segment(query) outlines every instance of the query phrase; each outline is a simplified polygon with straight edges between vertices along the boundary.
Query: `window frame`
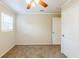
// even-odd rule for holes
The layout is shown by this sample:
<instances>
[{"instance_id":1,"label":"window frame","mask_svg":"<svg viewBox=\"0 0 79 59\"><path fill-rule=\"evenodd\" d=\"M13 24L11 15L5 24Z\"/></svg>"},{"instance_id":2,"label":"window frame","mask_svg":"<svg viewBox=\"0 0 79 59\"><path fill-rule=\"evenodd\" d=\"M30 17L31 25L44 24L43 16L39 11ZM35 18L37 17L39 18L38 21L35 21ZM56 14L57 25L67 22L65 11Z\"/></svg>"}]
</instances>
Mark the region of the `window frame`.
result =
<instances>
[{"instance_id":1,"label":"window frame","mask_svg":"<svg viewBox=\"0 0 79 59\"><path fill-rule=\"evenodd\" d=\"M12 32L13 30L13 16L7 14L3 12L1 12L1 32Z\"/></svg>"}]
</instances>

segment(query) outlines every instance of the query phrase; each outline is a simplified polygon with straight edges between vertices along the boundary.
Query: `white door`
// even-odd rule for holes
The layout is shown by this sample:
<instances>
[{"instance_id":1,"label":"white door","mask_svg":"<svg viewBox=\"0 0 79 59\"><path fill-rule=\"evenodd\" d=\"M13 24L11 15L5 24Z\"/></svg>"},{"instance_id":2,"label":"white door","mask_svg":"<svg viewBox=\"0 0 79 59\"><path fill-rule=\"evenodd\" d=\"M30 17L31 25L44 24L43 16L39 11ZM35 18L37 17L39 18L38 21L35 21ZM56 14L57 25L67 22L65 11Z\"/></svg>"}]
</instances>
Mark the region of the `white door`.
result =
<instances>
[{"instance_id":1,"label":"white door","mask_svg":"<svg viewBox=\"0 0 79 59\"><path fill-rule=\"evenodd\" d=\"M61 43L61 18L59 17L53 17L52 20L52 44L56 45L60 45Z\"/></svg>"}]
</instances>

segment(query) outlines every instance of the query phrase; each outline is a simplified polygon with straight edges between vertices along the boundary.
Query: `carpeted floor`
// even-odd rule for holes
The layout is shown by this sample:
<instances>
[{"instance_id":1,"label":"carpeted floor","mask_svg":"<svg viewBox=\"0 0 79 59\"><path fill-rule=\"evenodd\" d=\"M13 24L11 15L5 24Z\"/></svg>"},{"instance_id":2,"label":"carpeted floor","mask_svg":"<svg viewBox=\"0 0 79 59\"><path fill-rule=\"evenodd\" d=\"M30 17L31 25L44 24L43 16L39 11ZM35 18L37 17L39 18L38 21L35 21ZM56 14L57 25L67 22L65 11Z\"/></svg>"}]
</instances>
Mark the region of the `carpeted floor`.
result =
<instances>
[{"instance_id":1,"label":"carpeted floor","mask_svg":"<svg viewBox=\"0 0 79 59\"><path fill-rule=\"evenodd\" d=\"M16 46L3 56L2 58L65 58L67 57L63 54L61 54L61 51L60 46L44 45L42 46L37 45L39 46Z\"/></svg>"}]
</instances>

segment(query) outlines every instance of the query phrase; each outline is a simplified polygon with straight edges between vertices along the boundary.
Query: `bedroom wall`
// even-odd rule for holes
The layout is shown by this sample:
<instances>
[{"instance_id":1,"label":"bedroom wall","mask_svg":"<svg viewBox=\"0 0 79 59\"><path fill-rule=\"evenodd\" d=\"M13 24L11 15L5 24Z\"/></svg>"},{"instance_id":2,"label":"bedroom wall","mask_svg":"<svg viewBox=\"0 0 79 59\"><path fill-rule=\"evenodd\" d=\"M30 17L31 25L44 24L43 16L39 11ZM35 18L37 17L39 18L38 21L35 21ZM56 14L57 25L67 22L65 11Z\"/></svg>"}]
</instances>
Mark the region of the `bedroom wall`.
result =
<instances>
[{"instance_id":1,"label":"bedroom wall","mask_svg":"<svg viewBox=\"0 0 79 59\"><path fill-rule=\"evenodd\" d=\"M16 43L18 45L47 45L52 44L51 38L52 34L51 35L52 31L51 33L52 30L51 29L52 21L51 23L53 15L51 14L28 14L24 15L19 15L18 14L17 19L16 23L17 21L16 28L17 32L16 30L17 34L17 38Z\"/></svg>"},{"instance_id":2,"label":"bedroom wall","mask_svg":"<svg viewBox=\"0 0 79 59\"><path fill-rule=\"evenodd\" d=\"M11 9L6 5L0 1L0 58L2 56L15 45L15 13L11 10L13 9ZM14 20L14 30L10 32L2 32L1 29L1 14L2 12L7 14L13 16Z\"/></svg>"}]
</instances>

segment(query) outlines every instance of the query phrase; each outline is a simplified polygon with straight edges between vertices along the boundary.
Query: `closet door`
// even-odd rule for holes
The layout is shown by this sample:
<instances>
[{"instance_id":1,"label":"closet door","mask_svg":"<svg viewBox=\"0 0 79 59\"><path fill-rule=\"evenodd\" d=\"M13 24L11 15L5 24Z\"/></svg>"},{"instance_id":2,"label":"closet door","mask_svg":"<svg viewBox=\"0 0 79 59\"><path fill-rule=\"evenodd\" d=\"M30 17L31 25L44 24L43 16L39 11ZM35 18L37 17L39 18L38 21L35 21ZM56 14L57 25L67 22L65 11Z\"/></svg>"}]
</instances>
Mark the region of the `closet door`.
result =
<instances>
[{"instance_id":1,"label":"closet door","mask_svg":"<svg viewBox=\"0 0 79 59\"><path fill-rule=\"evenodd\" d=\"M62 14L62 33L61 46L61 52L63 52L67 57L71 58L75 58L79 57L79 51L78 53L79 47L79 6L74 6L73 8L69 8L63 11Z\"/></svg>"},{"instance_id":2,"label":"closet door","mask_svg":"<svg viewBox=\"0 0 79 59\"><path fill-rule=\"evenodd\" d=\"M61 43L61 18L59 17L53 17L52 20L52 44L56 45L60 45Z\"/></svg>"}]
</instances>

